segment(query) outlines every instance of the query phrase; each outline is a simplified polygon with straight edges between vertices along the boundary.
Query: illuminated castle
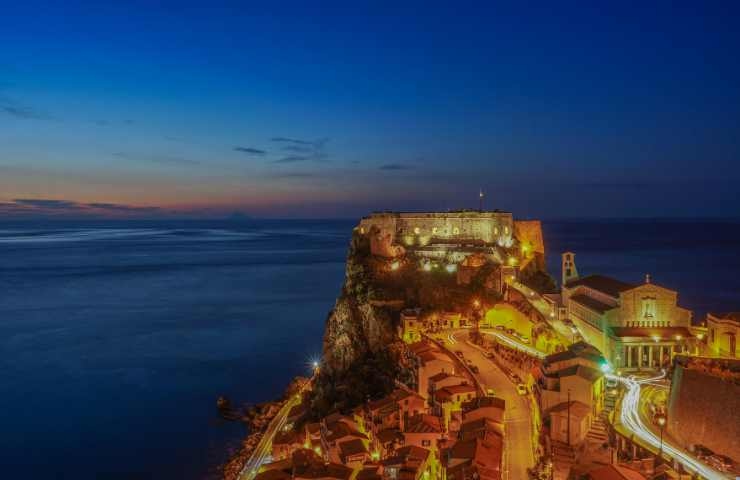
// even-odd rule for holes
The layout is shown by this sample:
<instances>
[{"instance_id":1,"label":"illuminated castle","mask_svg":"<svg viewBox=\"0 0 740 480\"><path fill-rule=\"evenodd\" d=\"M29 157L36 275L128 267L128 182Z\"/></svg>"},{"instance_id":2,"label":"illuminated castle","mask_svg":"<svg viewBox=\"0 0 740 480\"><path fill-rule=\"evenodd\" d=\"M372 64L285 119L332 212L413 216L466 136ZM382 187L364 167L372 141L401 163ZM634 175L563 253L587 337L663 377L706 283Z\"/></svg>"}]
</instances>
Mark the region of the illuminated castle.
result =
<instances>
[{"instance_id":1,"label":"illuminated castle","mask_svg":"<svg viewBox=\"0 0 740 480\"><path fill-rule=\"evenodd\" d=\"M531 265L544 269L544 246L540 221L515 221L511 213L499 211L460 210L447 212L378 212L363 218L357 228L361 235L370 235L371 254L389 258L399 257L408 254L431 261L442 261L455 268L471 255L482 255L494 263L522 268Z\"/></svg>"}]
</instances>

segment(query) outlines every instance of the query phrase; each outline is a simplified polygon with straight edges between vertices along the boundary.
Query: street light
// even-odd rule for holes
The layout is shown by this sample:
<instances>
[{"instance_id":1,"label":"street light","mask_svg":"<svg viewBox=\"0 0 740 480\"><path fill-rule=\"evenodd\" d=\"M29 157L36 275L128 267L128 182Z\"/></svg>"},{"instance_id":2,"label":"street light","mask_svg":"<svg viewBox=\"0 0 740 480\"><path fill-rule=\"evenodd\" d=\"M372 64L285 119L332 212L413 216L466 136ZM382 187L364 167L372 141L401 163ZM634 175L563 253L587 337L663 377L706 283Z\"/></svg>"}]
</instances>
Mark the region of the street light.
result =
<instances>
[{"instance_id":1,"label":"street light","mask_svg":"<svg viewBox=\"0 0 740 480\"><path fill-rule=\"evenodd\" d=\"M663 442L663 433L665 424L667 419L665 414L660 413L656 415L655 420L660 428L660 444L659 451L658 455L659 459L662 459Z\"/></svg>"}]
</instances>

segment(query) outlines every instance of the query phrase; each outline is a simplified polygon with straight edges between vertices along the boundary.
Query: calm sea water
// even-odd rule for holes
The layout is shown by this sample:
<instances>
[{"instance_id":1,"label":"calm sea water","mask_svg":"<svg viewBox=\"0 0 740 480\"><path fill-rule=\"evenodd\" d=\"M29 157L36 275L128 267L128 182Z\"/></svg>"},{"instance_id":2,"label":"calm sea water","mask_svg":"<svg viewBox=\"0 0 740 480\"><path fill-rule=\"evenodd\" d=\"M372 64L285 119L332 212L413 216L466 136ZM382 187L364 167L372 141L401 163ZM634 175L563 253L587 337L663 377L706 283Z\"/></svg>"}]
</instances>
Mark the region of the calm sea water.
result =
<instances>
[{"instance_id":1,"label":"calm sea water","mask_svg":"<svg viewBox=\"0 0 740 480\"><path fill-rule=\"evenodd\" d=\"M320 353L324 321L341 286L352 221L262 221L249 223L207 222L170 223L0 224L0 448L4 478L168 478L197 479L214 476L213 467L224 461L246 431L241 425L220 420L215 409L216 396L224 394L239 402L260 402L278 395L292 376L306 372L309 359ZM679 290L681 304L699 311L740 309L740 222L702 222L590 221L586 222L548 222L544 225L551 272L559 274L559 251L575 250L580 273L607 273L633 282L650 272L656 282Z\"/></svg>"}]
</instances>

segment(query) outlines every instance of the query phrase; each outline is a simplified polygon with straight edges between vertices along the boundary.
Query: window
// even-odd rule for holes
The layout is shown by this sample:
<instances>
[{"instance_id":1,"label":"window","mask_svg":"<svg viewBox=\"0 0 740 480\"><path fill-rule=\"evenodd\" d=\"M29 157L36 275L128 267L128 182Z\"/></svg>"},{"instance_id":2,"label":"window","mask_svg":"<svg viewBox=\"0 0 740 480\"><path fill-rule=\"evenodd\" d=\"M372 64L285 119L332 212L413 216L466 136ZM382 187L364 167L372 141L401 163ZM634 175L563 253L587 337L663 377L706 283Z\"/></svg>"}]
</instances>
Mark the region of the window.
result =
<instances>
[{"instance_id":1,"label":"window","mask_svg":"<svg viewBox=\"0 0 740 480\"><path fill-rule=\"evenodd\" d=\"M414 229L414 233L418 235L419 233L420 235L420 229L419 227L415 227Z\"/></svg>"},{"instance_id":2,"label":"window","mask_svg":"<svg viewBox=\"0 0 740 480\"><path fill-rule=\"evenodd\" d=\"M429 447L431 445L431 441L429 440L422 440L422 446L425 447Z\"/></svg>"},{"instance_id":3,"label":"window","mask_svg":"<svg viewBox=\"0 0 740 480\"><path fill-rule=\"evenodd\" d=\"M461 232L460 231L458 227L454 227L453 232L453 234L457 235Z\"/></svg>"},{"instance_id":4,"label":"window","mask_svg":"<svg viewBox=\"0 0 740 480\"><path fill-rule=\"evenodd\" d=\"M654 318L656 315L656 297L642 297L642 312L641 316L644 318Z\"/></svg>"}]
</instances>

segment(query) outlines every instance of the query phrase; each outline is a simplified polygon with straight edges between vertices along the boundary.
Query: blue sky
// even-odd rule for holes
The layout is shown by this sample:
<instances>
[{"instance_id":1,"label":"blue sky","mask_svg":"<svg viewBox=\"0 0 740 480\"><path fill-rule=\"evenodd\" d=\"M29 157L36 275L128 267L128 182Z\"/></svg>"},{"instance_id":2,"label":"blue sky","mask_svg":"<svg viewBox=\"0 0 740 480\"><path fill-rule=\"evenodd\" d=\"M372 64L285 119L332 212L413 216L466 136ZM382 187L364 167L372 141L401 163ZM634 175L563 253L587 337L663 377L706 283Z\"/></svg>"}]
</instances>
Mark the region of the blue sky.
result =
<instances>
[{"instance_id":1,"label":"blue sky","mask_svg":"<svg viewBox=\"0 0 740 480\"><path fill-rule=\"evenodd\" d=\"M0 215L124 215L180 214L216 216L236 211L263 217L347 217L379 209L441 209L477 206L478 187L487 191L487 205L532 217L613 216L739 216L736 185L740 179L740 33L734 24L739 8L731 2L670 2L538 3L420 3L316 4L170 3L139 2L91 3L29 2L5 5L0 20Z\"/></svg>"}]
</instances>

